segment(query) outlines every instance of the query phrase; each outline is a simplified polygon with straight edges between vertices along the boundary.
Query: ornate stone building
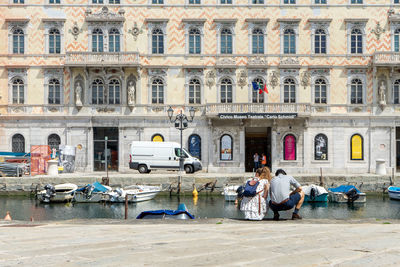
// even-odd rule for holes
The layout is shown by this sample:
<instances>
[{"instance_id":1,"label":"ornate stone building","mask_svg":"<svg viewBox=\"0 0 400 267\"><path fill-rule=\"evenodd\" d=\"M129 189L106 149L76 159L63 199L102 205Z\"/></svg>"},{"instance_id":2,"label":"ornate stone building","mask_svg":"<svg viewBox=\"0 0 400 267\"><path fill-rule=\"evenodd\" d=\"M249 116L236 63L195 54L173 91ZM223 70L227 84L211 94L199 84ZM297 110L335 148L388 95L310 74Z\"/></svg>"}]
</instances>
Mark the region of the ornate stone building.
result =
<instances>
[{"instance_id":1,"label":"ornate stone building","mask_svg":"<svg viewBox=\"0 0 400 267\"><path fill-rule=\"evenodd\" d=\"M192 153L201 158L204 168L209 171L243 172L252 170L254 153L266 153L268 163L274 170L279 167L287 169L290 173L317 173L321 168L330 173L359 173L374 172L377 159L384 159L388 168L400 167L400 15L397 0L132 0L0 0L0 82L0 151L29 151L31 145L49 144L53 147L68 145L76 147L76 168L82 171L104 170L106 137L111 170L127 171L128 167L130 144L133 140L179 141L179 133L168 120L167 111L169 107L186 112L193 106L197 116L184 132L183 143Z\"/></svg>"}]
</instances>

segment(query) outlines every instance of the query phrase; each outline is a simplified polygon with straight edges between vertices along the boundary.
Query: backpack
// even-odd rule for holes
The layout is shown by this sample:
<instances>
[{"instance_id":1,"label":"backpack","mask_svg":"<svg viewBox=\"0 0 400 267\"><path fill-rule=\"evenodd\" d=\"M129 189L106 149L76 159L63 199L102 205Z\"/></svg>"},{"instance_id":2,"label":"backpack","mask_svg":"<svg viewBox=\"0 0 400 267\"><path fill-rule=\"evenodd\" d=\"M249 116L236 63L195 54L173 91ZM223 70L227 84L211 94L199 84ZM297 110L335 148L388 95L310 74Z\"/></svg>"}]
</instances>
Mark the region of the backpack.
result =
<instances>
[{"instance_id":1,"label":"backpack","mask_svg":"<svg viewBox=\"0 0 400 267\"><path fill-rule=\"evenodd\" d=\"M253 180L247 182L244 188L243 195L245 197L252 197L256 196L258 192L257 193L257 188L259 184L259 181Z\"/></svg>"}]
</instances>

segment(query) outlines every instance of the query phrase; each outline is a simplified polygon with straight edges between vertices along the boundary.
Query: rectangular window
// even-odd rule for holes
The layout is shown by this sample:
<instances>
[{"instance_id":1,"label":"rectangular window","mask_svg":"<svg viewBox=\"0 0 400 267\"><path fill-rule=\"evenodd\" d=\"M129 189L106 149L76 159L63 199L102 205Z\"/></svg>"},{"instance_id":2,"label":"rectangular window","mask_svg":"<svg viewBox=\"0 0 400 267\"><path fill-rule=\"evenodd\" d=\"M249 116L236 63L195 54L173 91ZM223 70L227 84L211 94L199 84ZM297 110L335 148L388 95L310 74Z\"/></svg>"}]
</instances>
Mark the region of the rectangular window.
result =
<instances>
[{"instance_id":1,"label":"rectangular window","mask_svg":"<svg viewBox=\"0 0 400 267\"><path fill-rule=\"evenodd\" d=\"M252 0L252 4L264 4L264 0Z\"/></svg>"},{"instance_id":2,"label":"rectangular window","mask_svg":"<svg viewBox=\"0 0 400 267\"><path fill-rule=\"evenodd\" d=\"M394 0L394 4L399 4L400 2L399 0Z\"/></svg>"},{"instance_id":3,"label":"rectangular window","mask_svg":"<svg viewBox=\"0 0 400 267\"><path fill-rule=\"evenodd\" d=\"M189 0L189 4L201 4L201 1L199 0Z\"/></svg>"},{"instance_id":4,"label":"rectangular window","mask_svg":"<svg viewBox=\"0 0 400 267\"><path fill-rule=\"evenodd\" d=\"M16 4L24 4L24 0L13 0L13 3Z\"/></svg>"},{"instance_id":5,"label":"rectangular window","mask_svg":"<svg viewBox=\"0 0 400 267\"><path fill-rule=\"evenodd\" d=\"M232 4L232 0L221 0L221 4Z\"/></svg>"},{"instance_id":6,"label":"rectangular window","mask_svg":"<svg viewBox=\"0 0 400 267\"><path fill-rule=\"evenodd\" d=\"M164 4L164 1L162 0L152 0L152 4Z\"/></svg>"},{"instance_id":7,"label":"rectangular window","mask_svg":"<svg viewBox=\"0 0 400 267\"><path fill-rule=\"evenodd\" d=\"M109 0L109 4L120 4L120 0Z\"/></svg>"},{"instance_id":8,"label":"rectangular window","mask_svg":"<svg viewBox=\"0 0 400 267\"><path fill-rule=\"evenodd\" d=\"M284 0L284 4L296 4L296 0Z\"/></svg>"},{"instance_id":9,"label":"rectangular window","mask_svg":"<svg viewBox=\"0 0 400 267\"><path fill-rule=\"evenodd\" d=\"M315 4L327 4L327 0L315 0Z\"/></svg>"},{"instance_id":10,"label":"rectangular window","mask_svg":"<svg viewBox=\"0 0 400 267\"><path fill-rule=\"evenodd\" d=\"M52 4L60 4L60 0L49 0L49 3Z\"/></svg>"},{"instance_id":11,"label":"rectangular window","mask_svg":"<svg viewBox=\"0 0 400 267\"><path fill-rule=\"evenodd\" d=\"M351 4L363 4L363 0L351 0Z\"/></svg>"},{"instance_id":12,"label":"rectangular window","mask_svg":"<svg viewBox=\"0 0 400 267\"><path fill-rule=\"evenodd\" d=\"M104 2L103 1L105 0L92 0L92 3L95 4L103 4Z\"/></svg>"},{"instance_id":13,"label":"rectangular window","mask_svg":"<svg viewBox=\"0 0 400 267\"><path fill-rule=\"evenodd\" d=\"M394 37L394 52L398 52L400 51L399 47L400 49L399 44L399 39L400 35L398 34L397 33Z\"/></svg>"}]
</instances>

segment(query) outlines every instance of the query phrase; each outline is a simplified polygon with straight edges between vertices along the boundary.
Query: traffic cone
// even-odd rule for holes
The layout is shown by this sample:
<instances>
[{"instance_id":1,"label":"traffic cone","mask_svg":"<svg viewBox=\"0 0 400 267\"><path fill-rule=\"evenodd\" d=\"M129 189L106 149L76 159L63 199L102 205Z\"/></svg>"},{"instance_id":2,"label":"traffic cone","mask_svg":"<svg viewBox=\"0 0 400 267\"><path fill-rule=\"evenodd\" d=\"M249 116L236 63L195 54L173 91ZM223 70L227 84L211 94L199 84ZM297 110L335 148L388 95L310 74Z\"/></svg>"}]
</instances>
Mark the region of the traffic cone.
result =
<instances>
[{"instance_id":1,"label":"traffic cone","mask_svg":"<svg viewBox=\"0 0 400 267\"><path fill-rule=\"evenodd\" d=\"M6 216L5 215L4 220L9 221L13 220L12 219L10 215L10 213L11 212L7 211Z\"/></svg>"}]
</instances>

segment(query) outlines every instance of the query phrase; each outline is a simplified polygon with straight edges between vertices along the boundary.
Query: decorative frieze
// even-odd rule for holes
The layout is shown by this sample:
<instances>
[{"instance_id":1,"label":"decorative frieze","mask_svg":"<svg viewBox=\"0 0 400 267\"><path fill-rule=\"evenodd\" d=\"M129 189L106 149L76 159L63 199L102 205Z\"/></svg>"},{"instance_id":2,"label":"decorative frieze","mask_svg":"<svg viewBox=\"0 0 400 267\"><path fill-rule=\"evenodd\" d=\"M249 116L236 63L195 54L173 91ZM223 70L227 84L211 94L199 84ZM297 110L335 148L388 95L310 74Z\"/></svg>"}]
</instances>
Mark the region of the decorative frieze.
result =
<instances>
[{"instance_id":1,"label":"decorative frieze","mask_svg":"<svg viewBox=\"0 0 400 267\"><path fill-rule=\"evenodd\" d=\"M121 22L125 21L125 16L124 18L125 11L122 9L119 10L117 14L111 11L109 11L108 7L105 6L104 5L100 11L96 13L92 13L91 9L87 9L85 13L86 17L85 20L88 22L110 22L112 21L117 22Z\"/></svg>"}]
</instances>

